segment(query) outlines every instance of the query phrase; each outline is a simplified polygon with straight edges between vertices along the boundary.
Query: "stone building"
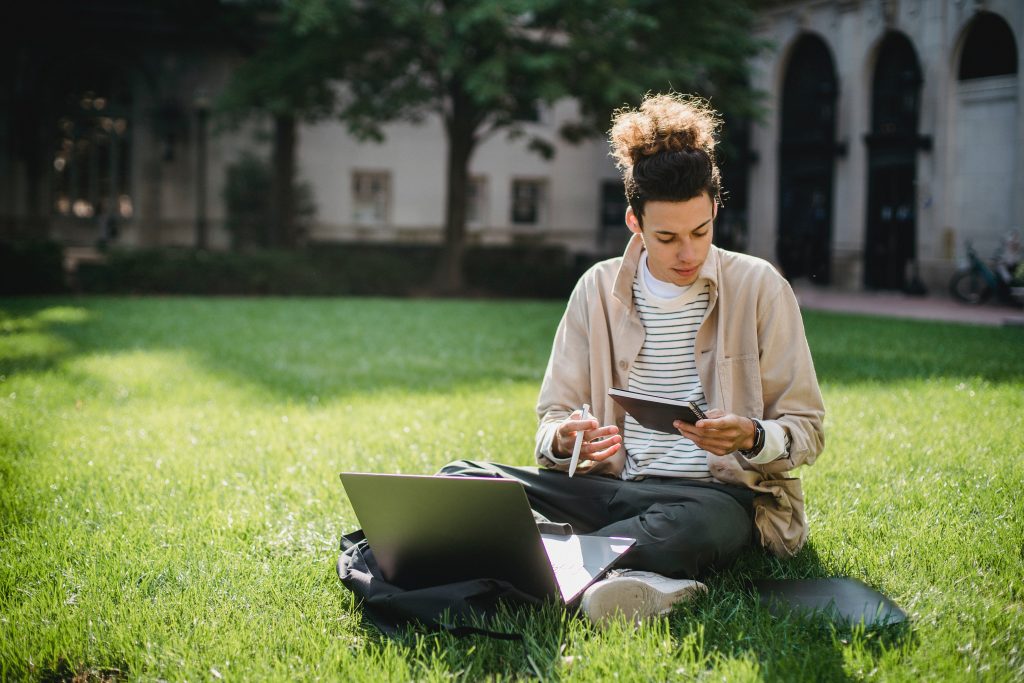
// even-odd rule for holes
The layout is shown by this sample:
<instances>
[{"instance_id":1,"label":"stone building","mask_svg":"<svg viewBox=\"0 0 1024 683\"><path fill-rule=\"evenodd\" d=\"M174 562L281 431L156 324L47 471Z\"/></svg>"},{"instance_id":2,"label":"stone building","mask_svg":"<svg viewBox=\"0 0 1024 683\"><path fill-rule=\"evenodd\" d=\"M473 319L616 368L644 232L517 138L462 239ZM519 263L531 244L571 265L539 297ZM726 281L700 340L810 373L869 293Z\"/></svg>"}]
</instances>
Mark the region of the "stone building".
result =
<instances>
[{"instance_id":1,"label":"stone building","mask_svg":"<svg viewBox=\"0 0 1024 683\"><path fill-rule=\"evenodd\" d=\"M471 157L467 231L469 241L482 244L545 243L565 244L572 251L592 253L621 247L625 205L620 181L604 145L595 142L574 146L559 139L561 124L575 117L576 106L568 100L551 107L541 107L535 120L521 123L527 136L548 140L556 150L550 161L500 133L484 141ZM328 122L302 127L299 155L303 176L312 186L319 210L310 237L317 240L440 242L444 215L446 140L440 120L430 119L419 124L388 125L385 144L360 143L347 136L341 123Z\"/></svg>"},{"instance_id":2,"label":"stone building","mask_svg":"<svg viewBox=\"0 0 1024 683\"><path fill-rule=\"evenodd\" d=\"M727 243L772 260L788 275L850 289L942 289L969 239L986 256L1008 230L1024 228L1024 124L1020 40L1024 32L1024 4L1018 0L802 0L763 3L758 31L770 46L753 61L753 85L765 93L765 115L747 130L733 123L734 142L749 148L722 171L730 196L716 230ZM75 15L58 34L40 31L4 47L8 67L0 97L0 238L49 238L69 246L230 245L224 189L229 169L248 151L270 155L259 125L227 132L211 125L208 108L240 60L241 48L215 33L196 39L122 1L58 4ZM483 143L471 161L469 240L481 243L556 243L589 255L614 254L625 241L621 184L601 141L575 146L559 141L557 130L576 108L564 101L524 123L528 133L546 138L557 151L550 162L499 135ZM389 125L385 144L358 143L336 122L302 125L298 137L298 173L311 188L318 211L306 237L316 241L438 241L443 220L445 143L440 123Z\"/></svg>"},{"instance_id":3,"label":"stone building","mask_svg":"<svg viewBox=\"0 0 1024 683\"><path fill-rule=\"evenodd\" d=\"M1024 229L1024 82L1021 78L1020 36L1024 35L1024 4L1018 0L818 0L783 4L761 12L760 34L774 45L754 62L754 85L768 94L767 117L752 130L751 144L758 161L750 169L749 202L750 250L777 262L789 276L805 276L846 288L944 288L968 239L987 257L1007 231Z\"/></svg>"},{"instance_id":4,"label":"stone building","mask_svg":"<svg viewBox=\"0 0 1024 683\"><path fill-rule=\"evenodd\" d=\"M223 202L219 195L228 161L243 137L240 133L216 134L209 123L211 102L240 60L241 48L215 26L184 13L171 17L160 12L154 4L117 0L83 3L66 0L45 0L21 5L16 17L9 17L7 38L0 46L4 64L0 82L0 239L50 239L72 248L107 243L134 246L193 243L208 239L213 244L223 244Z\"/></svg>"}]
</instances>

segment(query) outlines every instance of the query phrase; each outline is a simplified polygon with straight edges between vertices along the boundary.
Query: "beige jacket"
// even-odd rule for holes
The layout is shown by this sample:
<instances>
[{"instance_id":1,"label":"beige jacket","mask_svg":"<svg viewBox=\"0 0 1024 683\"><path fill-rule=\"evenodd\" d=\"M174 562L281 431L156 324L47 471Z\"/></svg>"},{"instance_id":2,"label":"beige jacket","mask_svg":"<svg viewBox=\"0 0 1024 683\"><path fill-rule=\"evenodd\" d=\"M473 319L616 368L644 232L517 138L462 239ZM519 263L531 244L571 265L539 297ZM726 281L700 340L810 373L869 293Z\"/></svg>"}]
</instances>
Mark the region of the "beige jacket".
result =
<instances>
[{"instance_id":1,"label":"beige jacket","mask_svg":"<svg viewBox=\"0 0 1024 683\"><path fill-rule=\"evenodd\" d=\"M710 303L695 340L697 367L709 407L777 423L790 435L789 455L757 466L736 452L723 456L709 455L709 470L716 481L744 486L762 493L755 498L755 523L761 543L778 557L794 555L806 542L807 530L800 481L783 474L803 464L812 464L824 447L823 422L824 408L796 299L788 283L765 260L712 247L699 275L710 282ZM579 280L558 328L537 405L540 422L536 439L536 458L542 466L566 470L567 462L547 458L557 425L585 403L592 405L592 414L602 424L614 424L623 430L624 412L606 394L610 386L627 387L629 370L644 342L644 328L632 300L632 285L643 249L641 237L634 235L623 256L596 264ZM602 463L582 462L588 473L618 476L626 464L623 450Z\"/></svg>"}]
</instances>

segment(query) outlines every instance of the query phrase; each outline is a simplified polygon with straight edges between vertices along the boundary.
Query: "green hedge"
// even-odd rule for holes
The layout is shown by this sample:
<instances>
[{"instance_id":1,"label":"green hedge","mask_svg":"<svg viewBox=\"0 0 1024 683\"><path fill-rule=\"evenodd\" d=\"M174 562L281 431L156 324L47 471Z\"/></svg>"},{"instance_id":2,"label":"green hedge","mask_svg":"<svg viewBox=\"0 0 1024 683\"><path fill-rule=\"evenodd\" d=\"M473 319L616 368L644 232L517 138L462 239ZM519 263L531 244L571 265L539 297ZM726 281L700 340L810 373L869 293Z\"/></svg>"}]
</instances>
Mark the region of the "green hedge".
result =
<instances>
[{"instance_id":1,"label":"green hedge","mask_svg":"<svg viewBox=\"0 0 1024 683\"><path fill-rule=\"evenodd\" d=\"M67 288L63 266L63 248L56 243L44 241L25 241L21 242L0 242L0 295L52 294L65 292Z\"/></svg>"},{"instance_id":2,"label":"green hedge","mask_svg":"<svg viewBox=\"0 0 1024 683\"><path fill-rule=\"evenodd\" d=\"M428 290L441 251L437 246L319 244L296 250L262 250L235 252L214 252L172 248L111 251L104 263L81 263L77 275L77 287L83 293L124 294L261 295L362 295L403 296ZM463 264L467 293L491 296L543 298L565 298L589 261L573 260L564 249L555 247L512 246L508 247L469 247Z\"/></svg>"}]
</instances>

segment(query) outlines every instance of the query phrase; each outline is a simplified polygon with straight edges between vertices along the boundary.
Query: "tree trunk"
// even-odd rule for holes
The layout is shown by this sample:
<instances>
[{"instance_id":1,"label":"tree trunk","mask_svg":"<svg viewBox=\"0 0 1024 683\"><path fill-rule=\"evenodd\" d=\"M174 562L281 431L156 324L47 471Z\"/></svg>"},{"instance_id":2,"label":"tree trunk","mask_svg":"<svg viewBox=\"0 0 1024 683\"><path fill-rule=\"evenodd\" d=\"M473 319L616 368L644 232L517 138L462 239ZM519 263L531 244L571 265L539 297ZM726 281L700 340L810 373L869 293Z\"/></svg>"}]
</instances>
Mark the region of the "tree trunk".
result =
<instances>
[{"instance_id":1,"label":"tree trunk","mask_svg":"<svg viewBox=\"0 0 1024 683\"><path fill-rule=\"evenodd\" d=\"M275 115L272 155L271 206L270 217L271 223L268 227L268 245L272 247L294 247L298 240L295 227L295 195L296 151L297 129L296 120L293 115Z\"/></svg>"},{"instance_id":2,"label":"tree trunk","mask_svg":"<svg viewBox=\"0 0 1024 683\"><path fill-rule=\"evenodd\" d=\"M448 155L447 164L447 187L445 213L444 238L441 256L435 274L434 284L438 294L449 295L461 293L464 285L462 269L466 238L466 224L469 172L468 165L474 149L475 131L467 113L457 102L447 128Z\"/></svg>"}]
</instances>

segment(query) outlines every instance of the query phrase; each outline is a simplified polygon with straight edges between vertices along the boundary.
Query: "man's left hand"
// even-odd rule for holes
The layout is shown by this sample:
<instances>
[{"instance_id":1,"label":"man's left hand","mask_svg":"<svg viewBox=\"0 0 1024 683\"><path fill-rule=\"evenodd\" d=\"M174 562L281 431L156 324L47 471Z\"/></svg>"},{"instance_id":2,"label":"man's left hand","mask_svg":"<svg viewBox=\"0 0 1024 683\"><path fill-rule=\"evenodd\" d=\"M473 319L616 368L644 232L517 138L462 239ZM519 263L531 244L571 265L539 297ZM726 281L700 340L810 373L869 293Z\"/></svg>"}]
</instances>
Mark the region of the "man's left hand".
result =
<instances>
[{"instance_id":1,"label":"man's left hand","mask_svg":"<svg viewBox=\"0 0 1024 683\"><path fill-rule=\"evenodd\" d=\"M754 446L755 426L750 418L732 414L727 414L717 408L707 412L707 418L691 424L678 420L673 423L680 433L692 441L699 447L708 452L721 456L737 450L748 450Z\"/></svg>"}]
</instances>

